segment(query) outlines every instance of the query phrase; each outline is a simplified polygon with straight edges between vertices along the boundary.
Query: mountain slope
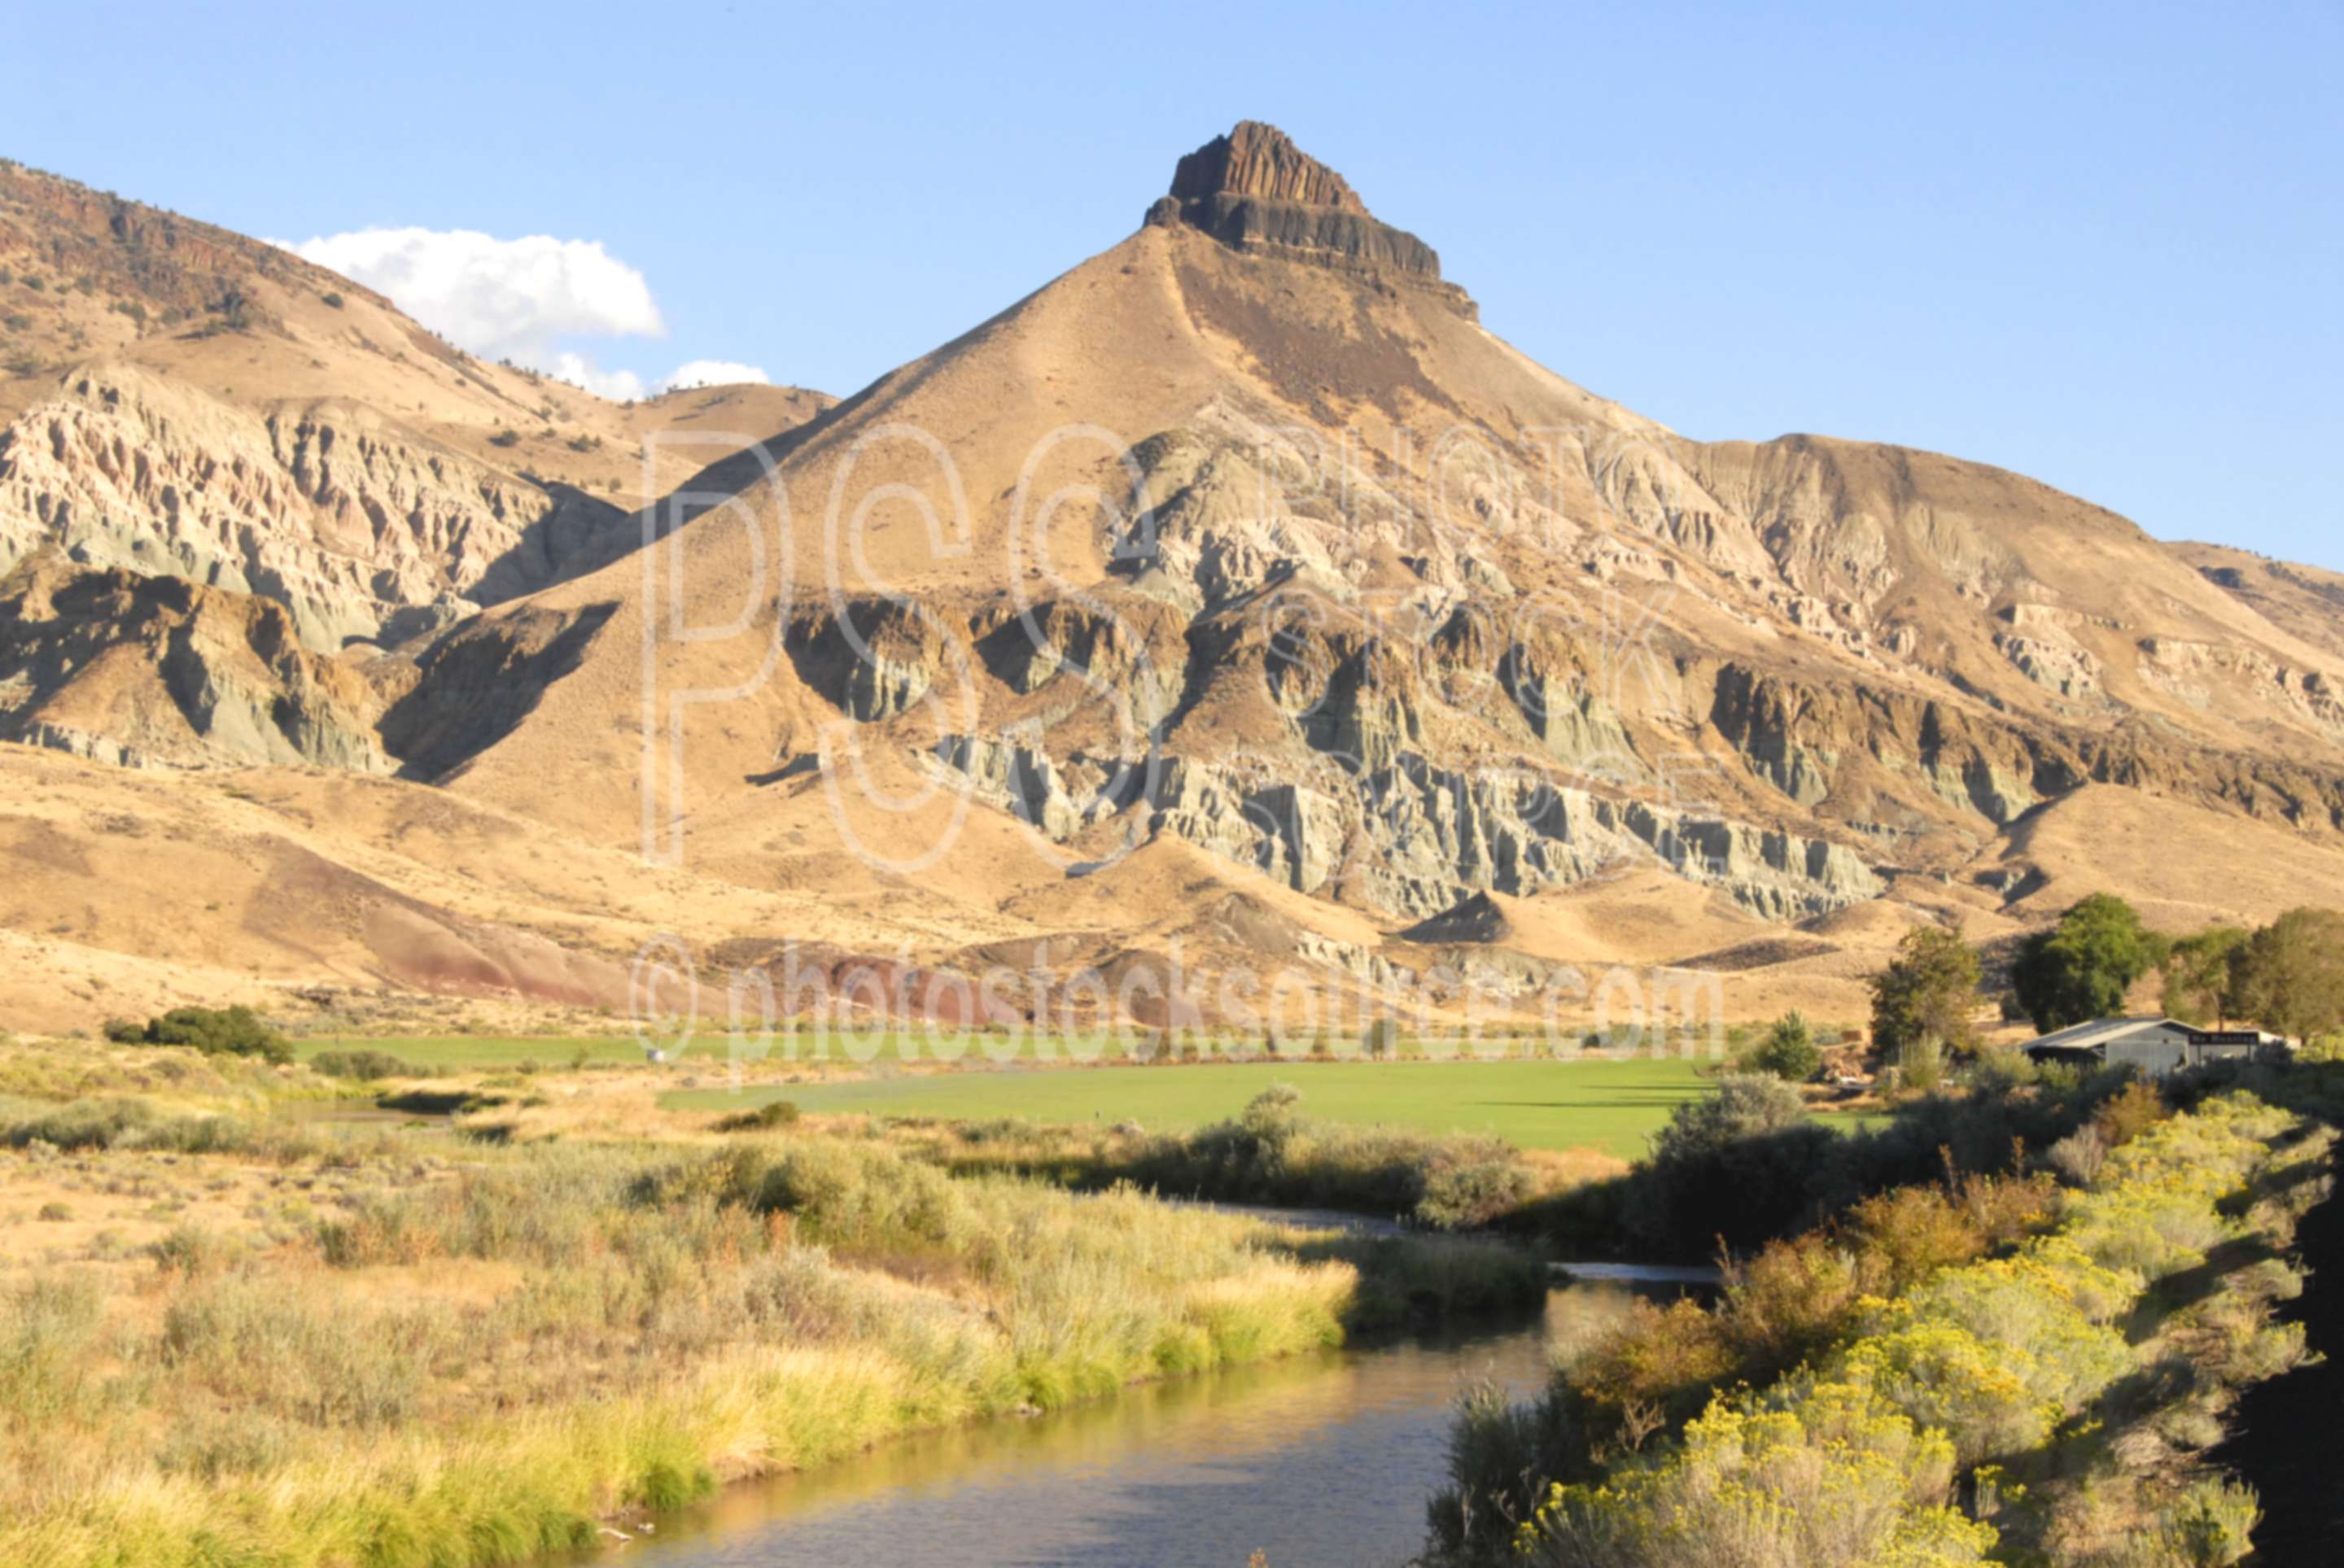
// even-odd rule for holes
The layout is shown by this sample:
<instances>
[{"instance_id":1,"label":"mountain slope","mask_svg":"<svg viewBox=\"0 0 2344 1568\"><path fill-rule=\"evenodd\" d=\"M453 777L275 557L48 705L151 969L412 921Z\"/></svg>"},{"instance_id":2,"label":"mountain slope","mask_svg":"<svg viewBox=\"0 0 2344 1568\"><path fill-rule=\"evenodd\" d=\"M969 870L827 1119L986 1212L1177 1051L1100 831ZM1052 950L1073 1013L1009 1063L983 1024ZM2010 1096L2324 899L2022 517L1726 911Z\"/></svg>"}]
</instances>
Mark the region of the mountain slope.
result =
<instances>
[{"instance_id":1,"label":"mountain slope","mask_svg":"<svg viewBox=\"0 0 2344 1568\"><path fill-rule=\"evenodd\" d=\"M2167 913L2271 914L2278 882L2226 876L2222 845L2267 858L2289 844L2310 892L2344 881L2344 648L2322 578L2158 545L2121 517L2017 475L1936 454L1818 436L1698 444L1541 367L1495 336L1429 246L1273 129L1248 123L1186 157L1133 235L840 404L743 388L619 410L406 337L388 305L233 236L127 246L119 275L163 300L204 295L143 253L239 281L243 324L101 340L77 304L94 367L9 384L23 411L0 442L0 536L81 558L37 561L15 642L18 729L102 736L182 762L222 759L165 666L195 625L216 678L291 713L308 699L374 749L334 758L274 727L301 760L396 770L382 797L523 824L555 892L522 860L484 860L465 900L511 899L597 964L649 922L599 923L600 876L647 850L710 901L675 927L712 954L763 964L792 937L917 969L1013 955L1020 971L1096 964L1122 976L1292 961L1327 989L1391 986L1460 1008L1477 973L1525 1010L1573 966L1688 964L1721 977L1726 1011L1861 1016L1863 974L1916 921L2009 937L2095 885L2144 893ZM690 521L650 550L607 482L642 431L764 421L754 447L712 443L655 475ZM253 597L279 603L318 668L261 651ZM168 571L220 586L164 605L123 571ZM339 975L384 962L359 923L324 967ZM288 984L311 961L280 943L256 961ZM2212 849L2159 859L2147 845L2185 832ZM435 880L429 908L477 921ZM235 755L283 764L266 734ZM165 498L202 471L200 505Z\"/></svg>"},{"instance_id":2,"label":"mountain slope","mask_svg":"<svg viewBox=\"0 0 2344 1568\"><path fill-rule=\"evenodd\" d=\"M1173 832L1394 919L1428 914L1478 886L1521 893L1647 854L1773 918L1814 916L1878 893L1884 872L1962 867L2036 804L2104 780L2329 834L2344 816L2344 725L2333 656L2240 605L2119 517L2013 474L1932 454L1810 437L1697 445L1535 367L1490 334L1420 241L1385 238L1355 195L1271 133L1239 128L1242 153L1207 151L1211 176L1264 185L1198 195L1189 164L1139 231L961 338L877 382L801 433L742 500L766 521L769 573L749 633L719 642L653 640L662 685L719 690L756 674L775 637L788 650L753 696L687 714L682 744L695 813L845 743L939 757L1077 860L1106 842ZM544 754L612 782L633 779L645 616L642 568L631 563L542 595L543 604L610 609L581 668L454 784L602 835L642 820L629 788L583 797L538 783ZM693 525L659 585L701 626L739 615L756 554L731 515ZM1318 207L1275 192L1340 191ZM494 638L493 616L456 635Z\"/></svg>"},{"instance_id":3,"label":"mountain slope","mask_svg":"<svg viewBox=\"0 0 2344 1568\"><path fill-rule=\"evenodd\" d=\"M271 246L13 165L0 163L0 572L49 543L87 564L169 574L284 603L309 647L329 652L356 638L390 644L621 554L640 538L643 433L653 429L725 433L712 445L675 446L656 470L662 490L745 441L765 439L816 415L829 399L787 387L746 387L679 392L624 408L522 369L485 364L434 337L378 295Z\"/></svg>"}]
</instances>

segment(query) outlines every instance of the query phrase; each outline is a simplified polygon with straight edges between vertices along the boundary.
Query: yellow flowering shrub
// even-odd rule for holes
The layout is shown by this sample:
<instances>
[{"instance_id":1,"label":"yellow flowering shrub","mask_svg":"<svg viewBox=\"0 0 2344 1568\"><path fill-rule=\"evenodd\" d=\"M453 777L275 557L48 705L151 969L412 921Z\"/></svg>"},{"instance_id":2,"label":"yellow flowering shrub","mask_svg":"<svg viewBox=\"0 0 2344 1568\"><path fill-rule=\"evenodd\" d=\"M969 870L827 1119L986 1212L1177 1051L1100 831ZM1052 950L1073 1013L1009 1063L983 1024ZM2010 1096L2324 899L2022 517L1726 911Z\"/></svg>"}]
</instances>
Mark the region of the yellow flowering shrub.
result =
<instances>
[{"instance_id":1,"label":"yellow flowering shrub","mask_svg":"<svg viewBox=\"0 0 2344 1568\"><path fill-rule=\"evenodd\" d=\"M1740 1309L1771 1332L1744 1338L1796 1344L1799 1331L1844 1313L1855 1334L1765 1390L1719 1396L1671 1442L1630 1461L1599 1485L1555 1486L1515 1541L1524 1557L1581 1568L1806 1568L1855 1563L1905 1568L1986 1561L1998 1534L1948 1506L1957 1469L2043 1447L2137 1363L2138 1353L2110 1324L2129 1312L2152 1281L2200 1262L2209 1248L2243 1231L2221 1209L2271 1157L2271 1144L2295 1119L2241 1094L2165 1120L2145 1119L2105 1161L2091 1189L2060 1196L2054 1228L1995 1259L1933 1229L1895 1250L1887 1267L1829 1269L1787 1247L1738 1287L1770 1310ZM2251 1520L2252 1499L2215 1487L2174 1513L2172 1530L2213 1543L2198 1560L2221 1562ZM1980 1225L2005 1245L2036 1227L2048 1188L2018 1193L2007 1224ZM1927 1203L1875 1201L1864 1217L1884 1231L1932 1214ZM1983 1470L1978 1507L1989 1513L2024 1494ZM1715 1347L1690 1332L1659 1338Z\"/></svg>"},{"instance_id":2,"label":"yellow flowering shrub","mask_svg":"<svg viewBox=\"0 0 2344 1568\"><path fill-rule=\"evenodd\" d=\"M1718 1400L1656 1461L1621 1471L1601 1486L1556 1487L1519 1535L1519 1550L1535 1561L1594 1568L1833 1568L1836 1565L1922 1568L1983 1562L1997 1540L1995 1531L1946 1507L1955 1462L1952 1446L1941 1434L1922 1430L1867 1386L1799 1376L1765 1393Z\"/></svg>"}]
</instances>

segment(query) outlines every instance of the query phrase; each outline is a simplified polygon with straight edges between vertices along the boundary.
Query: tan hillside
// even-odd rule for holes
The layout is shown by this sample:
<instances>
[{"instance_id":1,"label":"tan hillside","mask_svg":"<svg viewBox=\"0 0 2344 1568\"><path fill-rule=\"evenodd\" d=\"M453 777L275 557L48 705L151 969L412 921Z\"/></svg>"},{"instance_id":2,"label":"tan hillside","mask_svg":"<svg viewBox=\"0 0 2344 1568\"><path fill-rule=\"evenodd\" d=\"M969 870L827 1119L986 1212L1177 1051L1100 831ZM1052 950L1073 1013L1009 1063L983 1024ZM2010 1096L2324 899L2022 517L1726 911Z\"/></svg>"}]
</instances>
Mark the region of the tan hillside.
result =
<instances>
[{"instance_id":1,"label":"tan hillside","mask_svg":"<svg viewBox=\"0 0 2344 1568\"><path fill-rule=\"evenodd\" d=\"M2238 548L2214 544L2185 543L2167 547L2182 560L2264 618L2332 656L2344 657L2344 573L2270 559Z\"/></svg>"},{"instance_id":2,"label":"tan hillside","mask_svg":"<svg viewBox=\"0 0 2344 1568\"><path fill-rule=\"evenodd\" d=\"M196 576L235 597L157 610L114 577L75 592L121 628L110 660L159 670L178 623L258 624L234 598L281 603L313 652L343 646L366 690L217 631L217 667L252 693L318 689L403 781L367 787L525 826L535 863L510 894L504 860L442 866L605 962L643 925L592 913L601 882L653 841L712 902L677 927L739 962L811 939L915 968L1031 960L1130 972L1290 960L1327 987L1417 986L1458 963L1493 975L1523 1009L1561 966L1691 966L1719 975L1728 1010L1860 1017L1863 977L1917 920L2008 937L2097 887L2137 894L2173 923L2284 902L2281 881L2229 862L2318 869L2344 855L2344 658L2325 578L2157 543L2123 518L2015 474L1936 454L1816 436L1696 444L1534 364L1495 335L1429 246L1272 128L1248 123L1187 156L1133 235L838 405L769 387L679 395L626 410L435 347L380 301L234 236L101 240L61 182L15 173L0 186L22 251L62 226L96 281L55 330L86 337L91 366L10 384L25 412L0 443L0 533L70 548L90 566ZM69 708L99 737L137 725L159 760L217 760L226 742L184 740L139 675L66 677L40 629L24 635L22 730ZM693 424L773 435L759 451L661 473L701 514L652 554L609 487L643 431ZM108 288L204 303L195 276L237 278L244 324L97 322ZM198 529L140 508L157 473L236 453ZM289 985L305 966L442 985L429 967L389 970L361 930L340 958L277 949L251 961ZM371 496L419 497L398 526L351 531ZM255 572L205 554L224 527ZM134 935L104 926L90 950L135 954Z\"/></svg>"},{"instance_id":3,"label":"tan hillside","mask_svg":"<svg viewBox=\"0 0 2344 1568\"><path fill-rule=\"evenodd\" d=\"M740 387L676 392L625 408L531 372L483 363L436 338L375 294L269 245L13 165L0 164L0 572L47 543L86 564L175 575L285 603L308 645L329 652L354 639L391 644L621 554L640 540L642 436L653 428L732 436L733 444L680 446L663 457L662 488L679 484L742 440L765 440L815 416L831 399L789 387Z\"/></svg>"}]
</instances>

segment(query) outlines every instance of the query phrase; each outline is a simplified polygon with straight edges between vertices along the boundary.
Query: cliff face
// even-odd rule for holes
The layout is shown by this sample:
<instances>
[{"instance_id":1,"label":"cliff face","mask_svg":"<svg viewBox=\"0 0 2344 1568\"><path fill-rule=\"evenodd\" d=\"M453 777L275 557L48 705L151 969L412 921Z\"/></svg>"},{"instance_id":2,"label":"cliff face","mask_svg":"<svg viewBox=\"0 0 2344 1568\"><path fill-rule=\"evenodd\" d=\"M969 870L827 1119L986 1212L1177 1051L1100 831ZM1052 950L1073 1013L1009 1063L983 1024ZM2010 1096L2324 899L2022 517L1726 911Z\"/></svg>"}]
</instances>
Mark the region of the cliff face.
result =
<instances>
[{"instance_id":1,"label":"cliff face","mask_svg":"<svg viewBox=\"0 0 2344 1568\"><path fill-rule=\"evenodd\" d=\"M2185 558L2111 513L2016 475L1927 452L1814 436L1695 443L1539 367L1482 328L1428 246L1379 221L1349 184L1270 127L1248 122L1186 156L1138 233L838 407L692 401L620 412L408 339L388 306L147 215L107 276L195 300L237 266L258 326L157 337L0 386L0 562L32 562L0 598L0 734L124 763L268 761L383 771L590 843L631 845L672 786L702 869L746 893L792 889L856 942L904 943L917 963L1076 933L1079 951L1136 963L1179 934L1237 930L1350 978L1390 975L1413 946L1507 946L1561 963L1731 956L1738 975L1807 961L1836 990L1762 994L1848 1017L1864 966L1915 920L1961 919L2006 937L2072 889L2152 891L2167 910L2266 914L2295 887L2228 902L2234 866L2177 879L2161 854L2099 859L2111 801L2209 843L2287 844L2309 869L2344 863L2344 579L2202 550ZM757 423L788 437L653 477L698 516L644 558L639 517L607 501L645 430ZM107 256L99 207L56 198L72 246ZM647 769L646 711L675 747Z\"/></svg>"},{"instance_id":2,"label":"cliff face","mask_svg":"<svg viewBox=\"0 0 2344 1568\"><path fill-rule=\"evenodd\" d=\"M328 399L252 411L131 367L112 364L67 374L50 396L0 429L0 572L50 544L88 565L167 574L282 602L305 644L329 652L354 639L391 643L554 580L561 563L605 534L633 529L633 516L571 488L528 482L420 438L359 405Z\"/></svg>"},{"instance_id":3,"label":"cliff face","mask_svg":"<svg viewBox=\"0 0 2344 1568\"><path fill-rule=\"evenodd\" d=\"M49 551L0 583L0 737L129 766L297 765L374 773L389 769L374 734L379 699L356 667L310 652L297 638L289 611L273 601L196 585L176 577L80 569Z\"/></svg>"},{"instance_id":4,"label":"cliff face","mask_svg":"<svg viewBox=\"0 0 2344 1568\"><path fill-rule=\"evenodd\" d=\"M1148 210L1149 224L1187 224L1233 247L1356 270L1382 272L1428 283L1440 280L1438 253L1414 236L1377 221L1340 176L1301 152L1283 132L1259 122L1247 121L1178 161L1169 193Z\"/></svg>"},{"instance_id":5,"label":"cliff face","mask_svg":"<svg viewBox=\"0 0 2344 1568\"><path fill-rule=\"evenodd\" d=\"M1324 207L1366 216L1369 209L1339 173L1303 153L1282 130L1248 119L1177 160L1169 195L1181 201L1198 200L1222 195Z\"/></svg>"},{"instance_id":6,"label":"cliff face","mask_svg":"<svg viewBox=\"0 0 2344 1568\"><path fill-rule=\"evenodd\" d=\"M623 407L514 366L484 364L429 333L379 296L270 245L0 160L0 572L51 545L86 565L173 576L283 603L309 648L329 653L356 639L389 646L615 558L639 542L647 430L730 430L730 442L676 448L654 466L654 484L674 485L745 440L770 439L819 415L830 398L763 386L680 391Z\"/></svg>"}]
</instances>

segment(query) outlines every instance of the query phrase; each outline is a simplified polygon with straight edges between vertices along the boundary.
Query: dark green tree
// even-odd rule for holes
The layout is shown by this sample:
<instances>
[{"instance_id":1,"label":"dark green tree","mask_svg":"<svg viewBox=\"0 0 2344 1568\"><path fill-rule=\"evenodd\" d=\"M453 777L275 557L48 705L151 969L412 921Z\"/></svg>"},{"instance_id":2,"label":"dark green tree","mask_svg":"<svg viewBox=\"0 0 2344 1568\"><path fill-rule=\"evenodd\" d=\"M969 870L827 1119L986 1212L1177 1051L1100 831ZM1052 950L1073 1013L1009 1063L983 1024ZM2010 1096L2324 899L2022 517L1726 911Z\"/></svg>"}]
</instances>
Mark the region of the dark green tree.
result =
<instances>
[{"instance_id":1,"label":"dark green tree","mask_svg":"<svg viewBox=\"0 0 2344 1568\"><path fill-rule=\"evenodd\" d=\"M1751 1056L1750 1064L1757 1070L1792 1083L1805 1082L1822 1067L1822 1052L1814 1040L1811 1027L1802 1014L1794 1010L1776 1020Z\"/></svg>"},{"instance_id":2,"label":"dark green tree","mask_svg":"<svg viewBox=\"0 0 2344 1568\"><path fill-rule=\"evenodd\" d=\"M2309 1044L2344 1030L2344 912L2306 908L2290 911L2268 927L2258 930L2233 954L2233 1012Z\"/></svg>"},{"instance_id":3,"label":"dark green tree","mask_svg":"<svg viewBox=\"0 0 2344 1568\"><path fill-rule=\"evenodd\" d=\"M1874 999L1873 1030L1875 1046L1894 1060L1908 1044L1927 1036L1965 1053L1975 1046L1971 1016L1977 1005L1981 970L1977 956L1958 930L1925 924L1907 933L1899 945L1896 958L1871 981Z\"/></svg>"},{"instance_id":4,"label":"dark green tree","mask_svg":"<svg viewBox=\"0 0 2344 1568\"><path fill-rule=\"evenodd\" d=\"M2130 987L2165 958L2167 942L2142 924L2137 911L2122 899L2105 893L2091 896L2069 909L2055 927L2028 938L2011 973L2018 1001L2044 1033L2120 1013Z\"/></svg>"},{"instance_id":5,"label":"dark green tree","mask_svg":"<svg viewBox=\"0 0 2344 1568\"><path fill-rule=\"evenodd\" d=\"M2172 943L2164 963L2163 1009L2169 1016L2201 1026L2209 1020L2224 1028L2234 1012L2235 960L2249 940L2250 934L2245 928L2215 926Z\"/></svg>"}]
</instances>

